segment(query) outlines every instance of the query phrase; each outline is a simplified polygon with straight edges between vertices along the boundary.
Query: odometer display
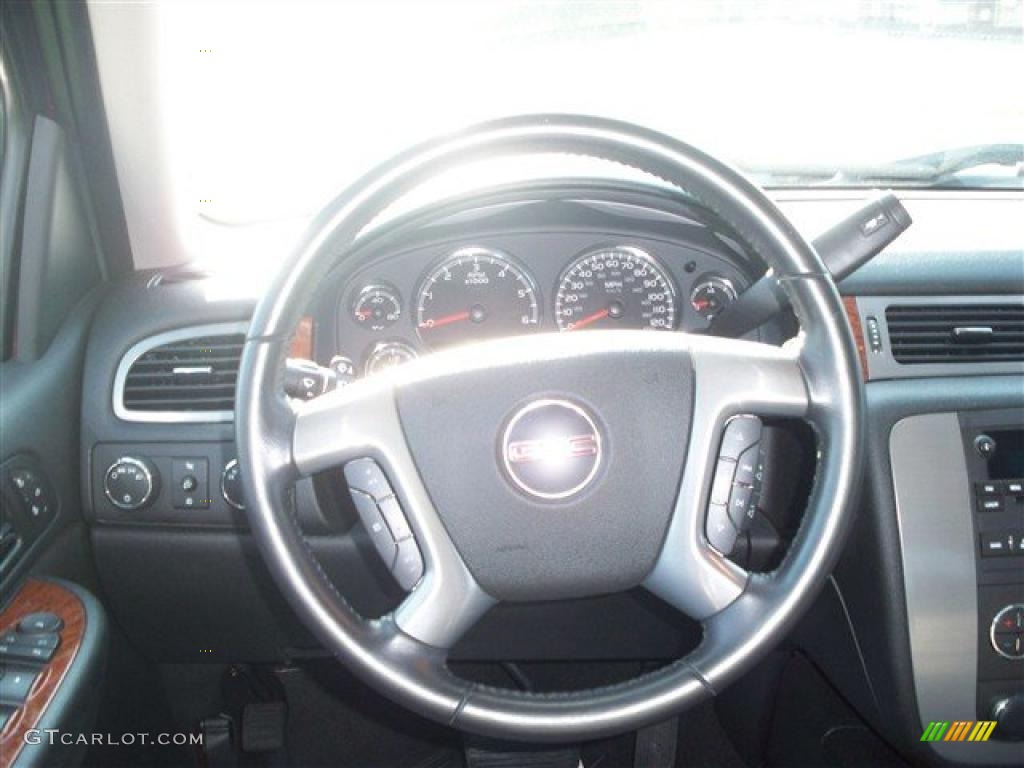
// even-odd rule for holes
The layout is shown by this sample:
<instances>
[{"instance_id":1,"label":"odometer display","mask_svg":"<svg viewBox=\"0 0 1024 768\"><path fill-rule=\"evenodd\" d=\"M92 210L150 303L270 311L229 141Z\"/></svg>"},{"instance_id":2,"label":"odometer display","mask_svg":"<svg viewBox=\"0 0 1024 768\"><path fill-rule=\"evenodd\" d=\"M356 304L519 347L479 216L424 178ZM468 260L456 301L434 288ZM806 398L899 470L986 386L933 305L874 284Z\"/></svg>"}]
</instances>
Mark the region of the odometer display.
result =
<instances>
[{"instance_id":1,"label":"odometer display","mask_svg":"<svg viewBox=\"0 0 1024 768\"><path fill-rule=\"evenodd\" d=\"M555 315L560 331L571 331L585 328L602 329L615 328L669 330L674 329L677 315L675 290L671 279L654 258L642 250L631 247L616 247L590 252L574 260L562 274L556 294Z\"/></svg>"},{"instance_id":2,"label":"odometer display","mask_svg":"<svg viewBox=\"0 0 1024 768\"><path fill-rule=\"evenodd\" d=\"M424 277L417 295L416 328L422 342L433 349L456 343L521 334L535 327L539 323L540 307L534 281L528 273L505 256L493 250L477 247L459 249L446 258Z\"/></svg>"}]
</instances>

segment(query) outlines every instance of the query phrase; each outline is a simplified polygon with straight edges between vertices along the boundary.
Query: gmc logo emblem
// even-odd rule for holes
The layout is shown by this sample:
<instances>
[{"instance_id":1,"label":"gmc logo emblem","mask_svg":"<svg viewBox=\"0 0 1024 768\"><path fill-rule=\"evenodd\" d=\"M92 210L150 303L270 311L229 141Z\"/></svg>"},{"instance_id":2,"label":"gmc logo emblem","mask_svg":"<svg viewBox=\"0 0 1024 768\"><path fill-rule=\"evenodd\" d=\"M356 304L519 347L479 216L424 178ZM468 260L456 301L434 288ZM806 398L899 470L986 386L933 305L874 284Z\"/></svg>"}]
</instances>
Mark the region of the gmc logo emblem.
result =
<instances>
[{"instance_id":1,"label":"gmc logo emblem","mask_svg":"<svg viewBox=\"0 0 1024 768\"><path fill-rule=\"evenodd\" d=\"M515 464L519 464L568 458L594 456L598 455L599 447L596 436L592 434L570 436L563 439L531 440L525 440L509 443L507 447L508 462Z\"/></svg>"},{"instance_id":2,"label":"gmc logo emblem","mask_svg":"<svg viewBox=\"0 0 1024 768\"><path fill-rule=\"evenodd\" d=\"M530 496L549 501L566 499L582 491L597 477L603 456L603 437L595 421L582 405L559 399L544 398L533 401L522 407L511 416L498 440L499 455L506 475L515 487Z\"/></svg>"}]
</instances>

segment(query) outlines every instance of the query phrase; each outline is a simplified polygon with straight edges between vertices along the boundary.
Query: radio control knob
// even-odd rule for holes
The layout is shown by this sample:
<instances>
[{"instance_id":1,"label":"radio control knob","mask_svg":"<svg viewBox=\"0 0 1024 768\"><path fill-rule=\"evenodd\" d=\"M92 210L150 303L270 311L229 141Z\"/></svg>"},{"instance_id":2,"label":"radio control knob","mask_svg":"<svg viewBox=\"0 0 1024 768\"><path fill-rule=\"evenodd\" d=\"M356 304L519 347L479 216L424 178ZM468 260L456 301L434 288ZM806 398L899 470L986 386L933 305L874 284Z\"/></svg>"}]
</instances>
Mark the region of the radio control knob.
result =
<instances>
[{"instance_id":1,"label":"radio control knob","mask_svg":"<svg viewBox=\"0 0 1024 768\"><path fill-rule=\"evenodd\" d=\"M996 441L990 436L986 434L981 434L976 437L974 441L974 446L976 451L983 459L988 460L995 454L997 447Z\"/></svg>"},{"instance_id":2,"label":"radio control knob","mask_svg":"<svg viewBox=\"0 0 1024 768\"><path fill-rule=\"evenodd\" d=\"M103 484L105 495L112 504L122 510L133 511L142 509L154 500L159 488L159 474L154 465L147 460L138 457L126 456L116 460L106 471Z\"/></svg>"},{"instance_id":3,"label":"radio control knob","mask_svg":"<svg viewBox=\"0 0 1024 768\"><path fill-rule=\"evenodd\" d=\"M990 716L998 723L997 737L1009 741L1019 741L1024 740L1024 693L1018 693L998 700L992 707Z\"/></svg>"}]
</instances>

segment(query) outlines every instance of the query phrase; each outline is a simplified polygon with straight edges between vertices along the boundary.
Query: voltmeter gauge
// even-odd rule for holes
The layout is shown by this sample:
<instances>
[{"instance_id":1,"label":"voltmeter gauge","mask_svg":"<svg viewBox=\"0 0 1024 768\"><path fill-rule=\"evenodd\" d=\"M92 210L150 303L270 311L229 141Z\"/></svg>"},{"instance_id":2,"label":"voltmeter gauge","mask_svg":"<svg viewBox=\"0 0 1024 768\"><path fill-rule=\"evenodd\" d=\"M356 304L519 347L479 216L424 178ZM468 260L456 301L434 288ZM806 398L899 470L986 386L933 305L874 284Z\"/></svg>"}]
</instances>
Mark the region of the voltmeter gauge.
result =
<instances>
[{"instance_id":1,"label":"voltmeter gauge","mask_svg":"<svg viewBox=\"0 0 1024 768\"><path fill-rule=\"evenodd\" d=\"M718 276L709 276L699 280L691 292L690 301L692 307L700 316L709 321L737 299L737 293L731 282L726 278Z\"/></svg>"},{"instance_id":2,"label":"voltmeter gauge","mask_svg":"<svg viewBox=\"0 0 1024 768\"><path fill-rule=\"evenodd\" d=\"M353 302L352 315L356 324L372 331L379 331L391 326L401 317L402 311L401 299L397 291L388 285L380 284L373 284L365 287L360 291Z\"/></svg>"}]
</instances>

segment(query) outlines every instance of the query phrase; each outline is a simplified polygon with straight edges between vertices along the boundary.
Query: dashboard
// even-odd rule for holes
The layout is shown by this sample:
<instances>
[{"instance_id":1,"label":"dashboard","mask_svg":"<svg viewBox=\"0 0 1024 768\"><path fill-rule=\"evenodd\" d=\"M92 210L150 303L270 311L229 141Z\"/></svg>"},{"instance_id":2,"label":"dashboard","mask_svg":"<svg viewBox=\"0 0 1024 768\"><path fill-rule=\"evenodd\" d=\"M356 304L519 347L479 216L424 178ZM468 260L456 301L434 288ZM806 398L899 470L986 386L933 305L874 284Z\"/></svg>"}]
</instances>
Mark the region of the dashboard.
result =
<instances>
[{"instance_id":1,"label":"dashboard","mask_svg":"<svg viewBox=\"0 0 1024 768\"><path fill-rule=\"evenodd\" d=\"M1021 412L1019 364L957 360L909 363L896 359L900 329L890 311L976 312L1022 301L1017 200L904 195L915 224L906 236L840 284L854 333L862 344L871 448L862 517L832 587L838 612L815 660L839 679L862 666L871 678L844 682L844 692L863 711L877 709L893 735L922 733L917 700L932 719L949 718L954 691L964 718L985 716L988 701L1019 680L1019 664L998 655L988 634L1016 585L1008 582L1020 558L981 556L982 537L1020 531L1021 501L1007 501L1008 480L992 480L971 445L980 429L1008 446L998 431ZM585 333L604 327L650 328L652 333L704 331L711 316L764 272L764 263L728 226L680 193L639 185L567 181L509 187L436 204L375 226L323 279L295 336L291 354L326 366L347 359L355 377L458 343L508 334ZM113 285L90 327L81 412L80 463L82 503L110 607L135 642L159 659L198 659L190 638L203 637L223 658L260 660L316 651L317 643L290 616L258 567L244 512L229 501L235 430L219 387L237 372L237 354L255 304L254 297L211 298L209 282L186 271L139 272ZM628 595L576 605L532 606L497 612L458 649L459 658L573 658L573 630L603 622L605 639L600 658L675 658L700 640L700 629L671 622L650 602ZM295 487L295 511L324 568L366 615L381 615L399 598L387 572L375 567L376 558L336 477L320 477ZM180 368L186 355L215 369L208 382L188 380L193 410L139 411L140 396L169 397L160 387L128 392L131 377L117 375L140 361L142 382L166 355ZM811 237L860 202L864 194L808 192L775 196L803 233ZM139 509L120 509L104 493L106 473L121 457L141 458L162 482ZM175 463L193 459L202 470L194 506L174 497ZM785 313L751 335L778 344L797 328ZM966 446L941 469L944 485L916 482L933 475L937 454L921 446L960 446ZM998 484L1002 510L984 511L973 484ZM797 463L800 445L782 434L787 466ZM960 526L934 526L936 508ZM961 609L951 613L947 596L956 589ZM925 570L943 550L941 574ZM927 540L953 531L957 540ZM848 642L853 626L863 645ZM213 402L200 411L200 394Z\"/></svg>"},{"instance_id":2,"label":"dashboard","mask_svg":"<svg viewBox=\"0 0 1024 768\"><path fill-rule=\"evenodd\" d=\"M386 238L363 253L352 269L340 266L316 315L320 335L326 325L333 333L332 349L320 345L318 358L330 355L334 369L356 376L369 375L450 345L507 336L547 332L583 332L600 329L703 332L712 318L735 299L751 281L751 262L736 239L691 208L665 200L662 208L632 207L602 199L599 189L591 189L584 198L543 197L510 205L499 197L475 209L472 226L459 225L457 209L436 211L435 225L415 243Z\"/></svg>"}]
</instances>

